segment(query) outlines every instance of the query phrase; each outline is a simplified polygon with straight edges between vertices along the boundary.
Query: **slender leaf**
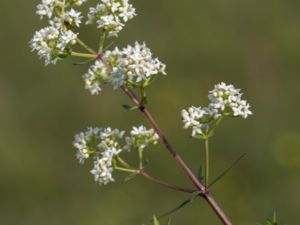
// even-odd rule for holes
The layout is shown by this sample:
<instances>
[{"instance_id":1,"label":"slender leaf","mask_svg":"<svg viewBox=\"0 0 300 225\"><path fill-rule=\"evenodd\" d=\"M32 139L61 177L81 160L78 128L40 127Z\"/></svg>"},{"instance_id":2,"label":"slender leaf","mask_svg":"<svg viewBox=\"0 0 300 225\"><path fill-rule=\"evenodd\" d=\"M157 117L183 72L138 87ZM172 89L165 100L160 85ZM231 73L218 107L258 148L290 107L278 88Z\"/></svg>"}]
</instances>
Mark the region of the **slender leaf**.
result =
<instances>
[{"instance_id":1,"label":"slender leaf","mask_svg":"<svg viewBox=\"0 0 300 225\"><path fill-rule=\"evenodd\" d=\"M153 225L160 225L160 224L156 216L153 216Z\"/></svg>"},{"instance_id":2,"label":"slender leaf","mask_svg":"<svg viewBox=\"0 0 300 225\"><path fill-rule=\"evenodd\" d=\"M93 59L89 59L81 62L76 62L72 64L76 66L79 65L83 65L92 61L96 59L91 58Z\"/></svg>"},{"instance_id":3,"label":"slender leaf","mask_svg":"<svg viewBox=\"0 0 300 225\"><path fill-rule=\"evenodd\" d=\"M200 164L200 168L199 166L197 177L200 182L204 181L203 180L203 166L204 165Z\"/></svg>"},{"instance_id":4,"label":"slender leaf","mask_svg":"<svg viewBox=\"0 0 300 225\"><path fill-rule=\"evenodd\" d=\"M185 206L190 203L203 192L199 191L196 191L192 193L191 193L189 198L184 201L178 206L171 210L165 213L158 217L160 219L170 215L176 212Z\"/></svg>"},{"instance_id":5,"label":"slender leaf","mask_svg":"<svg viewBox=\"0 0 300 225\"><path fill-rule=\"evenodd\" d=\"M172 217L169 217L168 221L168 225L171 225Z\"/></svg>"},{"instance_id":6,"label":"slender leaf","mask_svg":"<svg viewBox=\"0 0 300 225\"><path fill-rule=\"evenodd\" d=\"M135 178L138 174L139 173L133 173L129 174L129 175L125 177L124 182L127 182Z\"/></svg>"},{"instance_id":7,"label":"slender leaf","mask_svg":"<svg viewBox=\"0 0 300 225\"><path fill-rule=\"evenodd\" d=\"M275 210L274 209L273 216L273 221L274 225L277 225L277 215Z\"/></svg>"},{"instance_id":8,"label":"slender leaf","mask_svg":"<svg viewBox=\"0 0 300 225\"><path fill-rule=\"evenodd\" d=\"M212 186L227 174L232 168L238 164L241 160L242 159L246 156L246 153L245 153L242 155L235 161L224 171L211 182L208 187L211 187Z\"/></svg>"},{"instance_id":9,"label":"slender leaf","mask_svg":"<svg viewBox=\"0 0 300 225\"><path fill-rule=\"evenodd\" d=\"M138 109L138 106L132 106L125 104L121 106L123 107L123 108L129 111L132 111Z\"/></svg>"}]
</instances>

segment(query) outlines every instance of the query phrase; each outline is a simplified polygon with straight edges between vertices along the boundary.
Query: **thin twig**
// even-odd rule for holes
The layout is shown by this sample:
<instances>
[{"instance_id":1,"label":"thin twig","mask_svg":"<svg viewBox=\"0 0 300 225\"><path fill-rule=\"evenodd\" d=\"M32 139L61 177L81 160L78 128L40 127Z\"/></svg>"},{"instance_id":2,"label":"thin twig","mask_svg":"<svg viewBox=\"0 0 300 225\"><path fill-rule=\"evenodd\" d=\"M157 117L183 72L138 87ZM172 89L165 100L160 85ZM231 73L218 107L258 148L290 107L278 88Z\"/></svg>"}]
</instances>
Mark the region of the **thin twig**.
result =
<instances>
[{"instance_id":1,"label":"thin twig","mask_svg":"<svg viewBox=\"0 0 300 225\"><path fill-rule=\"evenodd\" d=\"M178 187L178 186L167 183L162 181L158 179L153 177L144 171L142 170L140 170L140 174L145 178L152 182L157 184L163 187L175 190L176 191L184 192L189 193L194 193L196 190L191 189L187 188Z\"/></svg>"}]
</instances>

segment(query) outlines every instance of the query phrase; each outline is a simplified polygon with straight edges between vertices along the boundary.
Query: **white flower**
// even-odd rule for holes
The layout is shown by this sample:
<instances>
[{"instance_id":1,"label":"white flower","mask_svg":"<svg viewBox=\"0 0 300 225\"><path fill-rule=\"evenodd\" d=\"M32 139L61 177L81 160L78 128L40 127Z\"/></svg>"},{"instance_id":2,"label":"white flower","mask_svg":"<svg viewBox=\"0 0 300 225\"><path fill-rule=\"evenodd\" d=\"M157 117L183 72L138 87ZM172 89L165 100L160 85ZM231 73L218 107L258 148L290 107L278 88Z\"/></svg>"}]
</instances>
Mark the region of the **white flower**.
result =
<instances>
[{"instance_id":1,"label":"white flower","mask_svg":"<svg viewBox=\"0 0 300 225\"><path fill-rule=\"evenodd\" d=\"M32 51L36 51L39 56L45 60L45 64L47 65L51 63L54 64L59 60L60 60L62 55L69 55L70 53L68 50L71 46L76 43L77 34L76 34L71 31L64 31L53 26L49 26L38 31L34 34L34 36L30 42L30 44Z\"/></svg>"},{"instance_id":2,"label":"white flower","mask_svg":"<svg viewBox=\"0 0 300 225\"><path fill-rule=\"evenodd\" d=\"M196 107L192 106L187 110L182 110L182 116L184 125L184 129L192 128L192 136L205 134L208 128L209 129L212 122L220 116L217 111L207 107L201 108L203 107Z\"/></svg>"},{"instance_id":3,"label":"white flower","mask_svg":"<svg viewBox=\"0 0 300 225\"><path fill-rule=\"evenodd\" d=\"M117 129L113 129L109 127L104 129L96 128L88 128L87 132L82 132L76 135L75 136L75 140L73 141L73 145L77 150L76 156L81 164L92 155L96 155L99 159L99 153L103 156L108 154L112 156L117 155L123 151L119 142L123 137L125 132Z\"/></svg>"},{"instance_id":4,"label":"white flower","mask_svg":"<svg viewBox=\"0 0 300 225\"><path fill-rule=\"evenodd\" d=\"M128 150L135 149L142 149L142 150L149 146L151 144L155 145L156 144L158 143L159 137L153 129L147 129L146 127L142 126L138 127L133 127L130 133L130 137L126 137L126 146L123 148Z\"/></svg>"},{"instance_id":5,"label":"white flower","mask_svg":"<svg viewBox=\"0 0 300 225\"><path fill-rule=\"evenodd\" d=\"M37 10L36 12L39 16L40 14L41 19L45 16L46 16L50 19L52 17L54 8L57 2L57 0L42 0L42 3L37 5Z\"/></svg>"},{"instance_id":6,"label":"white flower","mask_svg":"<svg viewBox=\"0 0 300 225\"><path fill-rule=\"evenodd\" d=\"M122 51L123 59L123 63L125 67L125 71L128 77L128 80L138 83L145 81L150 78L150 77L159 73L166 74L165 69L167 67L156 58L154 59L152 58L152 54L150 49L146 47L145 43L141 44L140 45L137 41L134 46L129 46Z\"/></svg>"},{"instance_id":7,"label":"white flower","mask_svg":"<svg viewBox=\"0 0 300 225\"><path fill-rule=\"evenodd\" d=\"M61 35L59 40L58 41L57 48L59 48L63 53L63 51L66 47L66 46L70 45L74 45L76 43L76 39L78 34L73 33L71 30L69 30L65 32L61 32Z\"/></svg>"},{"instance_id":8,"label":"white flower","mask_svg":"<svg viewBox=\"0 0 300 225\"><path fill-rule=\"evenodd\" d=\"M92 95L99 94L101 90L101 83L102 79L108 76L108 73L107 68L102 61L96 60L94 65L89 69L87 73L83 75L83 77L85 84L85 89L87 89Z\"/></svg>"},{"instance_id":9,"label":"white flower","mask_svg":"<svg viewBox=\"0 0 300 225\"><path fill-rule=\"evenodd\" d=\"M62 17L62 19L65 24L67 23L69 25L79 27L81 23L82 15L81 17L81 12L79 12L73 9L70 9L72 10L66 12Z\"/></svg>"},{"instance_id":10,"label":"white flower","mask_svg":"<svg viewBox=\"0 0 300 225\"><path fill-rule=\"evenodd\" d=\"M57 41L59 38L60 34L59 30L53 27L46 27L36 32L30 43L30 45L32 49L32 51L37 51L37 53L40 57L45 59L45 63L47 66L50 62L51 63L55 64L59 58L58 58L57 54L56 45Z\"/></svg>"},{"instance_id":11,"label":"white flower","mask_svg":"<svg viewBox=\"0 0 300 225\"><path fill-rule=\"evenodd\" d=\"M233 85L228 85L223 82L222 83L215 85L214 89L213 90L209 92L210 107L214 108L220 111L221 114L225 114L227 113L232 114L235 116L240 116L244 118L246 118L250 115L252 115L252 112L250 110L250 105L244 100L242 100L242 94L240 89L236 89Z\"/></svg>"},{"instance_id":12,"label":"white flower","mask_svg":"<svg viewBox=\"0 0 300 225\"><path fill-rule=\"evenodd\" d=\"M84 3L88 1L86 0L71 0L71 4L73 4L77 6L80 6Z\"/></svg>"},{"instance_id":13,"label":"white flower","mask_svg":"<svg viewBox=\"0 0 300 225\"><path fill-rule=\"evenodd\" d=\"M108 151L112 153L115 155L120 154L118 153L122 152L122 148L120 147L119 140L122 139L125 133L124 131L121 131L117 129L113 129L109 127L107 128L105 128L100 134L101 141L98 145L99 148L104 151Z\"/></svg>"},{"instance_id":14,"label":"white flower","mask_svg":"<svg viewBox=\"0 0 300 225\"><path fill-rule=\"evenodd\" d=\"M117 89L123 85L126 81L126 76L124 71L123 71L119 68L114 67L112 70L112 71L108 79L108 80L115 90L116 89Z\"/></svg>"},{"instance_id":15,"label":"white flower","mask_svg":"<svg viewBox=\"0 0 300 225\"><path fill-rule=\"evenodd\" d=\"M210 91L208 97L210 101L208 107L196 107L192 106L187 110L182 110L182 116L185 129L192 128L192 136L201 135L199 136L207 135L216 125L219 118L223 116L228 116L232 115L236 117L241 116L242 118L246 118L253 113L249 110L250 106L246 101L241 99L242 95L240 89L236 89L233 85L228 85L223 82L214 86L214 90Z\"/></svg>"},{"instance_id":16,"label":"white flower","mask_svg":"<svg viewBox=\"0 0 300 225\"><path fill-rule=\"evenodd\" d=\"M90 171L94 175L95 181L101 185L105 185L110 182L115 180L112 177L112 173L113 169L112 164L113 158L123 151L118 141L123 138L125 132L117 129L113 129L109 127L104 129L96 128L88 128L87 132L82 132L76 135L74 140L73 145L77 150L76 156L79 160L80 163L84 163L85 160L93 156L94 160L94 168Z\"/></svg>"},{"instance_id":17,"label":"white flower","mask_svg":"<svg viewBox=\"0 0 300 225\"><path fill-rule=\"evenodd\" d=\"M92 8L89 9L88 18L87 24L91 24L95 21L98 25L98 28L103 29L108 32L109 36L117 36L119 32L123 29L124 25L124 23L131 19L136 15L135 10L132 5L128 3L128 0L102 0L96 7Z\"/></svg>"},{"instance_id":18,"label":"white flower","mask_svg":"<svg viewBox=\"0 0 300 225\"><path fill-rule=\"evenodd\" d=\"M100 185L106 185L110 182L113 182L114 180L112 176L112 170L113 172L112 163L112 155L107 155L104 157L100 158L96 158L96 159L94 162L94 167L91 171L91 175L92 173L94 176L95 182L96 182Z\"/></svg>"},{"instance_id":19,"label":"white flower","mask_svg":"<svg viewBox=\"0 0 300 225\"><path fill-rule=\"evenodd\" d=\"M78 134L75 135L75 140L73 141L73 145L77 150L76 156L80 163L83 164L85 160L89 158L91 154L92 154L98 151L98 142L100 142L100 136L99 138L100 132L101 130L98 128L87 128L89 129L85 132L82 132Z\"/></svg>"},{"instance_id":20,"label":"white flower","mask_svg":"<svg viewBox=\"0 0 300 225\"><path fill-rule=\"evenodd\" d=\"M159 73L166 74L165 71L166 66L157 59L158 58L153 59L151 51L147 48L145 44L140 45L137 41L134 47L129 46L121 50L118 48L116 48L112 51L106 51L102 57L101 55L101 60L97 60L95 63L83 77L85 81L85 88L91 92L91 94L98 94L101 90L100 86L102 82L109 83L116 89L127 83L128 84L134 83L138 85L143 85L148 82L149 82L151 78Z\"/></svg>"},{"instance_id":21,"label":"white flower","mask_svg":"<svg viewBox=\"0 0 300 225\"><path fill-rule=\"evenodd\" d=\"M126 22L131 19L135 16L136 16L135 10L132 5L127 4L123 7L120 7L119 9L120 13L119 16L122 17L123 21Z\"/></svg>"}]
</instances>

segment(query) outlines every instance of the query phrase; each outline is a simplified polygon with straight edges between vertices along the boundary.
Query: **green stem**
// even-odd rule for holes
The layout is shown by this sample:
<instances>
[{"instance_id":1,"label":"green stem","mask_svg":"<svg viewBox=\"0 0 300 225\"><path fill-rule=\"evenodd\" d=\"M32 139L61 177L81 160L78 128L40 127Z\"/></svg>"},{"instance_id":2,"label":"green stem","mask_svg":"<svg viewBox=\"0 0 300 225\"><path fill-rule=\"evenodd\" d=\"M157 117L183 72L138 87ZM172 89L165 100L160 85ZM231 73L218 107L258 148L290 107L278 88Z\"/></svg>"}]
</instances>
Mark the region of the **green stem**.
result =
<instances>
[{"instance_id":1,"label":"green stem","mask_svg":"<svg viewBox=\"0 0 300 225\"><path fill-rule=\"evenodd\" d=\"M114 167L115 170L118 170L123 172L132 173L138 173L138 171L133 169L129 169L120 167Z\"/></svg>"},{"instance_id":2,"label":"green stem","mask_svg":"<svg viewBox=\"0 0 300 225\"><path fill-rule=\"evenodd\" d=\"M63 0L62 5L62 14L66 13L65 12L65 0Z\"/></svg>"},{"instance_id":3,"label":"green stem","mask_svg":"<svg viewBox=\"0 0 300 225\"><path fill-rule=\"evenodd\" d=\"M216 121L213 126L209 132L208 136L210 137L213 133L215 130L219 125L223 119L223 116L220 116Z\"/></svg>"},{"instance_id":4,"label":"green stem","mask_svg":"<svg viewBox=\"0 0 300 225\"><path fill-rule=\"evenodd\" d=\"M204 176L205 186L208 187L209 183L209 140L207 137L205 140L205 150L204 155L205 153L204 162L204 171L205 169Z\"/></svg>"},{"instance_id":5,"label":"green stem","mask_svg":"<svg viewBox=\"0 0 300 225\"><path fill-rule=\"evenodd\" d=\"M103 29L103 33L100 35L100 39L98 53L102 53L104 48L104 45L106 37L106 33Z\"/></svg>"},{"instance_id":6,"label":"green stem","mask_svg":"<svg viewBox=\"0 0 300 225\"><path fill-rule=\"evenodd\" d=\"M88 51L89 52L93 54L95 54L97 53L80 39L78 37L76 40L78 44Z\"/></svg>"},{"instance_id":7,"label":"green stem","mask_svg":"<svg viewBox=\"0 0 300 225\"><path fill-rule=\"evenodd\" d=\"M142 86L140 86L141 101L142 106L146 105L147 103L147 98L145 88Z\"/></svg>"},{"instance_id":8,"label":"green stem","mask_svg":"<svg viewBox=\"0 0 300 225\"><path fill-rule=\"evenodd\" d=\"M126 162L119 156L116 157L116 158L119 163L123 166L128 169L131 169L131 166Z\"/></svg>"},{"instance_id":9,"label":"green stem","mask_svg":"<svg viewBox=\"0 0 300 225\"><path fill-rule=\"evenodd\" d=\"M143 150L140 148L138 148L139 160L139 169L143 169Z\"/></svg>"},{"instance_id":10,"label":"green stem","mask_svg":"<svg viewBox=\"0 0 300 225\"><path fill-rule=\"evenodd\" d=\"M76 52L72 52L71 55L73 56L86 58L90 58L95 59L97 56L93 54L81 53Z\"/></svg>"}]
</instances>

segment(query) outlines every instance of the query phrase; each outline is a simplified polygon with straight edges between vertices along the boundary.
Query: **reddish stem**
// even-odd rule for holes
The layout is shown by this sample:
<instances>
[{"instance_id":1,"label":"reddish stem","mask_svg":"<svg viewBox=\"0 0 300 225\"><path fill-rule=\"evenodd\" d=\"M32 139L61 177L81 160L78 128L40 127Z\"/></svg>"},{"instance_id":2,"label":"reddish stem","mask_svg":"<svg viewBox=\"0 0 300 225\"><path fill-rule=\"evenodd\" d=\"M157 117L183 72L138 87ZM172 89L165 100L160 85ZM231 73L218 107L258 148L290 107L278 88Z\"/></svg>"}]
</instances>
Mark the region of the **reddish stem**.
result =
<instances>
[{"instance_id":1,"label":"reddish stem","mask_svg":"<svg viewBox=\"0 0 300 225\"><path fill-rule=\"evenodd\" d=\"M156 132L160 138L163 142L166 148L184 172L189 178L195 186L197 189L201 191L204 198L213 209L224 225L232 225L232 224L220 207L211 195L206 187L200 183L196 176L195 176L191 170L184 161L178 154L174 148L172 146L150 113L147 108L143 105L142 105L140 100L134 92L129 89L125 86L122 86L122 89L140 110Z\"/></svg>"},{"instance_id":2,"label":"reddish stem","mask_svg":"<svg viewBox=\"0 0 300 225\"><path fill-rule=\"evenodd\" d=\"M171 189L177 191L188 193L192 193L196 191L196 190L186 188L178 187L178 186L167 183L153 177L145 172L146 171L140 170L139 172L142 176L150 181L159 185L163 187Z\"/></svg>"}]
</instances>

